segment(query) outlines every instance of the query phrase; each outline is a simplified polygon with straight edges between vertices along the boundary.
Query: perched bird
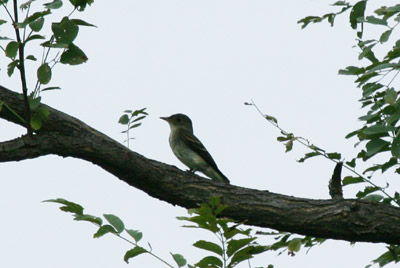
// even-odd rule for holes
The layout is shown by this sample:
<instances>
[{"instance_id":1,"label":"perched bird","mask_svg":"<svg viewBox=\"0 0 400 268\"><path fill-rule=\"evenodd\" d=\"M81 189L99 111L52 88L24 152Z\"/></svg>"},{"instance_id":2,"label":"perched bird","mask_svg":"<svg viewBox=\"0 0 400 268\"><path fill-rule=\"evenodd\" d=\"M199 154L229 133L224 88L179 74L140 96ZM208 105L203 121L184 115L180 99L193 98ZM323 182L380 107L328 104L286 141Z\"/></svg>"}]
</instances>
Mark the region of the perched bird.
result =
<instances>
[{"instance_id":1,"label":"perched bird","mask_svg":"<svg viewBox=\"0 0 400 268\"><path fill-rule=\"evenodd\" d=\"M198 138L195 137L193 133L192 121L189 117L183 114L175 114L169 117L159 117L168 122L171 129L171 132L169 138L170 147L177 158L188 167L190 172L194 172L198 171L204 174L213 180L222 182L229 183L228 179L218 168L214 160Z\"/></svg>"}]
</instances>

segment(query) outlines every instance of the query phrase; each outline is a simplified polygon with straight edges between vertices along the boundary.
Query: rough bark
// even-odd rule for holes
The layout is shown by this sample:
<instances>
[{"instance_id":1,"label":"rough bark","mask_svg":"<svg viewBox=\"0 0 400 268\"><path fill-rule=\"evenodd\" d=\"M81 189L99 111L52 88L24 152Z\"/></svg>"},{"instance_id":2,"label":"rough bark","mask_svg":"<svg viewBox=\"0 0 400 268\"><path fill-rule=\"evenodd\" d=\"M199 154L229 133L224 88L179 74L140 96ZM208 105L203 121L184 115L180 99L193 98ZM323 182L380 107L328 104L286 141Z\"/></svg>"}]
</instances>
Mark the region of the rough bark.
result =
<instances>
[{"instance_id":1,"label":"rough bark","mask_svg":"<svg viewBox=\"0 0 400 268\"><path fill-rule=\"evenodd\" d=\"M378 203L352 199L318 200L299 198L215 182L180 170L175 167L150 159L130 150L124 146L85 124L79 120L43 104L50 112L48 120L37 133L32 136L24 136L0 143L0 162L17 161L38 157L51 154L67 157L79 158L96 164L131 186L141 190L154 197L174 205L191 208L208 201L211 196L221 196L222 203L229 206L224 215L247 224L316 237L338 239L349 241L383 242L393 244L400 244L400 208ZM0 86L0 103L4 102L23 118L25 118L23 101L19 98L18 94ZM0 112L0 117L9 121L23 126L24 123L3 106Z\"/></svg>"}]
</instances>

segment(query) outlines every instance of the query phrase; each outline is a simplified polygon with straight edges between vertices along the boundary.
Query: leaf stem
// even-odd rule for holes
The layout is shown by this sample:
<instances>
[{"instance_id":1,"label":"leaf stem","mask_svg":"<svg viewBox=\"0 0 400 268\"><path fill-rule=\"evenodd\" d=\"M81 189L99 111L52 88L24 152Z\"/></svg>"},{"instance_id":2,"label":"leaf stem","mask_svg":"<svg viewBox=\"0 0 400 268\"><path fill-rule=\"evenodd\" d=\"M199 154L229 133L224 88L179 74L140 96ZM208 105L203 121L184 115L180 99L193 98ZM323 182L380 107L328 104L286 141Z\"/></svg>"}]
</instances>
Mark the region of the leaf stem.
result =
<instances>
[{"instance_id":1,"label":"leaf stem","mask_svg":"<svg viewBox=\"0 0 400 268\"><path fill-rule=\"evenodd\" d=\"M18 45L19 59L19 68L22 86L23 95L23 99L25 108L25 112L26 122L25 120L28 135L31 135L33 132L30 123L31 118L30 107L28 99L28 92L26 80L26 76L24 62L24 45L21 39L19 30L16 24L18 21L18 11L17 0L13 0L14 8L14 27L17 41L19 46Z\"/></svg>"}]
</instances>

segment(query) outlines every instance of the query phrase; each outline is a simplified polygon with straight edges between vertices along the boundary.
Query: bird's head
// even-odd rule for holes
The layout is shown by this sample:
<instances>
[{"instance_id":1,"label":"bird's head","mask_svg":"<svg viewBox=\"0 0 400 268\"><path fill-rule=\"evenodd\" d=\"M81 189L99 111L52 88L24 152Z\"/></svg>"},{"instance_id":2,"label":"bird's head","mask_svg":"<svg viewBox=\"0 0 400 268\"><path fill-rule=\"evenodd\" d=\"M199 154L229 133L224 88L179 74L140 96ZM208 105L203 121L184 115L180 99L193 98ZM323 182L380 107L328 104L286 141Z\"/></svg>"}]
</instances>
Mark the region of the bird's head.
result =
<instances>
[{"instance_id":1,"label":"bird's head","mask_svg":"<svg viewBox=\"0 0 400 268\"><path fill-rule=\"evenodd\" d=\"M162 119L168 122L170 126L172 131L179 128L187 130L193 132L192 122L190 118L187 116L183 114L175 114L168 117L159 117Z\"/></svg>"}]
</instances>

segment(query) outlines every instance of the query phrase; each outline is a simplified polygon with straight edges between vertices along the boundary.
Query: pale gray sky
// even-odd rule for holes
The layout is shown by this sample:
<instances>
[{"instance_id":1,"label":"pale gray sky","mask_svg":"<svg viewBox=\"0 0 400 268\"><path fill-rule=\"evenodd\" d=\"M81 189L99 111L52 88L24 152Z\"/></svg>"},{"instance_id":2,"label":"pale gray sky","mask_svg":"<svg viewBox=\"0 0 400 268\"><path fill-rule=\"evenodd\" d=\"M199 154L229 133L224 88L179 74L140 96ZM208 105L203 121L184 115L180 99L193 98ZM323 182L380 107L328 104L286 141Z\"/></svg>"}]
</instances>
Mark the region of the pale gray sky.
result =
<instances>
[{"instance_id":1,"label":"pale gray sky","mask_svg":"<svg viewBox=\"0 0 400 268\"><path fill-rule=\"evenodd\" d=\"M357 64L357 49L353 48L355 35L348 25L348 15L338 18L335 29L325 23L302 30L296 22L307 15L319 15L330 10L329 1L306 0L266 1L223 0L219 1L138 0L134 1L97 1L84 13L75 16L94 24L99 28L81 28L77 43L87 54L89 62L75 67L56 65L51 86L60 86L63 90L42 93L43 102L80 119L89 125L121 142L125 139L117 122L123 110L147 107L149 115L140 128L134 130L131 149L145 156L186 169L174 156L168 145L169 126L158 118L180 112L192 117L195 133L211 153L223 173L230 178L232 184L306 198L329 199L327 184L335 165L323 159L314 159L302 164L295 162L307 151L295 143L294 152L286 154L283 146L275 140L279 132L260 117L254 108L242 104L252 98L264 112L277 117L282 127L299 135L328 150L341 152L348 160L354 156L353 141L344 140L345 135L361 124L357 119L361 113L357 99L361 96L351 77L337 76L337 69ZM204 232L181 228L176 216L186 215L185 210L152 198L120 181L97 166L75 159L48 156L18 163L0 163L0 209L2 213L0 247L0 267L166 267L149 256L139 256L128 265L123 262L123 255L130 245L110 235L100 239L91 239L96 228L88 223L74 222L71 216L58 210L58 205L40 202L47 199L60 197L82 204L90 214L112 213L122 218L128 228L142 230L144 245L149 241L155 253L170 260L169 252L181 253L193 264L205 253L191 246L195 241L206 238ZM253 267L262 266L316 268L363 267L384 251L384 245L361 243L351 246L347 242L329 241L306 254L304 250L292 257L271 252L260 255L251 262ZM0 140L8 140L25 132L22 128L0 120ZM1 62L0 80L2 85L14 89L20 88L17 78L8 79L5 73L6 62ZM343 189L346 197L353 197L359 188L355 186ZM34 84L35 72L32 68L30 85ZM0 11L0 18L6 15Z\"/></svg>"}]
</instances>

